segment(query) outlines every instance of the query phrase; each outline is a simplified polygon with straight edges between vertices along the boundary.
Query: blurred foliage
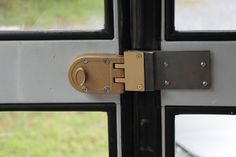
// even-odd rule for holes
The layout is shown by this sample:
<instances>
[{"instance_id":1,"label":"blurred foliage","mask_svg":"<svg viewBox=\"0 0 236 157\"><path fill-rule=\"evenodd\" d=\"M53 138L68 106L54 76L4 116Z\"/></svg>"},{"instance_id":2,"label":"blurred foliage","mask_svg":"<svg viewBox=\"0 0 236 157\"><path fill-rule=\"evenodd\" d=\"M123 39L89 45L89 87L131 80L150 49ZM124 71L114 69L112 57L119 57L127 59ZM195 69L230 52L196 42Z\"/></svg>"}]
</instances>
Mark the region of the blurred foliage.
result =
<instances>
[{"instance_id":1,"label":"blurred foliage","mask_svg":"<svg viewBox=\"0 0 236 157\"><path fill-rule=\"evenodd\" d=\"M106 113L98 112L25 112L2 112L0 115L0 157L73 157L108 157L108 144L107 117Z\"/></svg>"},{"instance_id":2,"label":"blurred foliage","mask_svg":"<svg viewBox=\"0 0 236 157\"><path fill-rule=\"evenodd\" d=\"M70 25L83 24L83 22L92 18L103 18L104 12L104 0L0 0L0 21L1 25L19 25L30 28L34 26L37 27L50 27L60 25Z\"/></svg>"},{"instance_id":3,"label":"blurred foliage","mask_svg":"<svg viewBox=\"0 0 236 157\"><path fill-rule=\"evenodd\" d=\"M207 0L175 0L175 2L177 5L181 5L179 4L184 5L192 5L201 4L207 2Z\"/></svg>"}]
</instances>

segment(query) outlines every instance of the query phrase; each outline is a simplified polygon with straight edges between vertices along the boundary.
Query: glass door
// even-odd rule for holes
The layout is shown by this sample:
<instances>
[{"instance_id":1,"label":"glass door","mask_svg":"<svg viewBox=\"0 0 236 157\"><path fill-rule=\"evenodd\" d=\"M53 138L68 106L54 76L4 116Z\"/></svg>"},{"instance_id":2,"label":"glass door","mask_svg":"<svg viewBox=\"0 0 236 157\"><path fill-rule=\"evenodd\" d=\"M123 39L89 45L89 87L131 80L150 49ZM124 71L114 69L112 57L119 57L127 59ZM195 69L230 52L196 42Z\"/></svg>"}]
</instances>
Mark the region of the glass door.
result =
<instances>
[{"instance_id":1,"label":"glass door","mask_svg":"<svg viewBox=\"0 0 236 157\"><path fill-rule=\"evenodd\" d=\"M236 31L234 13L235 15L235 2L231 0L224 1L218 0L214 1L210 0L167 0L163 2L163 8L162 38L161 49L165 51L199 51L206 50L211 52L212 80L212 86L210 90L164 90L161 92L162 98L163 125L162 125L165 136L163 139L163 147L165 147L163 156L170 157L181 157L185 156L190 157L197 156L201 157L224 156L234 156L234 145L235 137L233 132L235 123L235 99L236 85L234 81L236 77L234 57L236 57Z\"/></svg>"}]
</instances>

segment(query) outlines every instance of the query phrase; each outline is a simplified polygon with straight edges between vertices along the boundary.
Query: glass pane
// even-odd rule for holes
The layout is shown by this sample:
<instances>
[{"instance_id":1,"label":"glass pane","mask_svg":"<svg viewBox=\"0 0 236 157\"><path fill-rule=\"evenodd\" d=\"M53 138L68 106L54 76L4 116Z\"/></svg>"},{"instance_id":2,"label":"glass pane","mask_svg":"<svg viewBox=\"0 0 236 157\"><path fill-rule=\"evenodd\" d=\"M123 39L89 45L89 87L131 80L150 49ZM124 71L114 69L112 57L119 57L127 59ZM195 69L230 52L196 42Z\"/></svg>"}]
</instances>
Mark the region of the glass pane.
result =
<instances>
[{"instance_id":1,"label":"glass pane","mask_svg":"<svg viewBox=\"0 0 236 157\"><path fill-rule=\"evenodd\" d=\"M0 31L11 30L93 30L102 29L104 26L104 0L0 0Z\"/></svg>"},{"instance_id":2,"label":"glass pane","mask_svg":"<svg viewBox=\"0 0 236 157\"><path fill-rule=\"evenodd\" d=\"M235 157L236 151L235 147L236 145L236 115L179 115L175 117L175 140L176 146L175 153L175 157Z\"/></svg>"},{"instance_id":3,"label":"glass pane","mask_svg":"<svg viewBox=\"0 0 236 157\"><path fill-rule=\"evenodd\" d=\"M102 112L2 112L0 115L0 156L3 157L108 157L108 137L107 114Z\"/></svg>"},{"instance_id":4,"label":"glass pane","mask_svg":"<svg viewBox=\"0 0 236 157\"><path fill-rule=\"evenodd\" d=\"M199 31L204 30L210 30L214 31L219 30L219 31L230 30L236 30L236 16L235 18L236 10L236 1L234 0L175 0L175 29L180 31L199 30Z\"/></svg>"}]
</instances>

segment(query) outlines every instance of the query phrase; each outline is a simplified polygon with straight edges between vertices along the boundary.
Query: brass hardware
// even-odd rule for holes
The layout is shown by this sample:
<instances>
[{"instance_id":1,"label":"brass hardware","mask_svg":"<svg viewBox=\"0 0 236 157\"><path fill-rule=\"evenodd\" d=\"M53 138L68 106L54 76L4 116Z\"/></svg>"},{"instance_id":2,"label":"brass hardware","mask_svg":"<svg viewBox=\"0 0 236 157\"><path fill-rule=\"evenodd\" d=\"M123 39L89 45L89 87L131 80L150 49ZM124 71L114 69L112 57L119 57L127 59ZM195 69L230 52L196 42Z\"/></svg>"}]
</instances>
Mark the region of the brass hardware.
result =
<instances>
[{"instance_id":1,"label":"brass hardware","mask_svg":"<svg viewBox=\"0 0 236 157\"><path fill-rule=\"evenodd\" d=\"M70 82L73 87L79 91L85 93L96 93L101 94L120 93L124 92L124 86L123 84L115 83L114 80L115 77L124 77L124 70L122 69L114 69L114 64L119 63L123 63L124 61L123 57L118 55L98 54L85 54L75 59L71 66L70 66L68 75L69 79Z\"/></svg>"},{"instance_id":2,"label":"brass hardware","mask_svg":"<svg viewBox=\"0 0 236 157\"><path fill-rule=\"evenodd\" d=\"M123 93L125 90L130 91L145 91L144 74L144 56L143 52L136 52L132 51L130 52L125 52L123 56L119 55L97 54L89 54L83 55L77 58L72 64L69 69L68 77L71 84L74 88L81 92L86 93L102 93L106 94L115 93Z\"/></svg>"},{"instance_id":3,"label":"brass hardware","mask_svg":"<svg viewBox=\"0 0 236 157\"><path fill-rule=\"evenodd\" d=\"M75 79L76 77L76 82L81 86L83 86L86 80L86 75L84 69L81 67L79 67L75 72L75 76L76 74Z\"/></svg>"},{"instance_id":4,"label":"brass hardware","mask_svg":"<svg viewBox=\"0 0 236 157\"><path fill-rule=\"evenodd\" d=\"M128 91L143 91L145 90L145 86L144 69L144 53L139 51L128 51L124 53L124 63L122 64L115 64L115 68L120 69L118 68L123 68L125 71L125 77L123 78L115 78L115 82L120 83L124 83L125 85L125 90Z\"/></svg>"}]
</instances>

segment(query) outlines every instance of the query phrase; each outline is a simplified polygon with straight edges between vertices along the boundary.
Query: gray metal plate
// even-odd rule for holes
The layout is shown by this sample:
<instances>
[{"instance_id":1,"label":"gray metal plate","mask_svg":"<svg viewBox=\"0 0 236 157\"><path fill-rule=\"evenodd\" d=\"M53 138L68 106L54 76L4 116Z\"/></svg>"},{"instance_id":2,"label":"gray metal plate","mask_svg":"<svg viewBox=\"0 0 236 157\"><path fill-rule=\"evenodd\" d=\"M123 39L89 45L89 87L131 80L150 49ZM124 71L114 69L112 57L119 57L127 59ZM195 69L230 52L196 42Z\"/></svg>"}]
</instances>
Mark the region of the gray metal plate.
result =
<instances>
[{"instance_id":1,"label":"gray metal plate","mask_svg":"<svg viewBox=\"0 0 236 157\"><path fill-rule=\"evenodd\" d=\"M177 52L156 52L154 56L155 58L155 89L209 89L211 85L211 73L210 52L208 51L196 51L194 52L190 51L182 52L175 51Z\"/></svg>"}]
</instances>

